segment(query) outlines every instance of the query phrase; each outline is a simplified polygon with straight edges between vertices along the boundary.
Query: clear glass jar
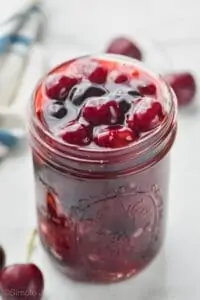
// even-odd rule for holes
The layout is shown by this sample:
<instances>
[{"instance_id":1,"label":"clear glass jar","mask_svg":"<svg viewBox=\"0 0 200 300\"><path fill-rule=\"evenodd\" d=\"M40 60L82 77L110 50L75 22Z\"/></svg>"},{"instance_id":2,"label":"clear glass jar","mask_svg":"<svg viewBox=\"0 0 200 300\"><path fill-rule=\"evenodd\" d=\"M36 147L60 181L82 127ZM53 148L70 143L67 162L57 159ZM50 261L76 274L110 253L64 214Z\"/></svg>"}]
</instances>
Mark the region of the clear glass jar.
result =
<instances>
[{"instance_id":1,"label":"clear glass jar","mask_svg":"<svg viewBox=\"0 0 200 300\"><path fill-rule=\"evenodd\" d=\"M142 64L134 60L114 55L95 56L105 60L125 62L146 72L159 83L162 99L168 112L160 127L154 130L148 135L135 143L123 148L104 151L97 151L93 149L75 148L63 143L49 133L39 121L35 113L34 102L41 84L37 87L31 104L30 117L30 140L33 156L36 191L36 198L39 235L44 247L58 267L70 277L77 280L104 282L117 281L132 276L148 265L157 254L160 249L164 239L168 196L169 174L169 153L175 139L177 126L176 119L176 100L174 94L161 78L146 70Z\"/></svg>"}]
</instances>

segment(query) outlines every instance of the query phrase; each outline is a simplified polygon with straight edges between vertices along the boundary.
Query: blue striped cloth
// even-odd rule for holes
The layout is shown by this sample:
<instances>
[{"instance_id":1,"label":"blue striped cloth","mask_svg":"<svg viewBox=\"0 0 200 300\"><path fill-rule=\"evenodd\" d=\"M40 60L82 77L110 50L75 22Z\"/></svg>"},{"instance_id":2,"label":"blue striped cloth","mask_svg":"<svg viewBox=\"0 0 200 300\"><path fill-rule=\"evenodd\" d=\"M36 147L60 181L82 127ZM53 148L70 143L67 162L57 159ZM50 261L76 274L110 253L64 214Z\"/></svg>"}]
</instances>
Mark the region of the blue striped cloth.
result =
<instances>
[{"instance_id":1,"label":"blue striped cloth","mask_svg":"<svg viewBox=\"0 0 200 300\"><path fill-rule=\"evenodd\" d=\"M24 57L24 61L29 53L31 47L37 39L44 21L44 16L40 4L32 4L31 6L22 12L22 13L12 17L11 19L4 23L0 27L0 72L4 73L4 68L9 67L6 64L6 60L9 56L9 54L16 53ZM7 156L11 149L15 148L19 143L24 136L18 133L17 129L21 128L5 128L1 121L1 110L0 112L0 160L6 156ZM7 117L8 118L7 123L9 123L9 118L13 118L9 113L6 117L4 113L4 118ZM21 76L21 68L19 71L19 76ZM0 108L1 106L1 99L0 101ZM17 84L17 82L12 85Z\"/></svg>"},{"instance_id":2,"label":"blue striped cloth","mask_svg":"<svg viewBox=\"0 0 200 300\"><path fill-rule=\"evenodd\" d=\"M18 14L2 24L1 23L0 30L0 55L6 53L11 45L16 42L19 42L23 44L24 42L30 44L29 38L25 36L21 36L20 33L20 29L25 28L26 28L28 19L29 19L30 15L34 13L38 13L41 14L42 10L41 11L41 6L38 2L38 4L34 4L30 5L31 6L27 8L20 14Z\"/></svg>"},{"instance_id":3,"label":"blue striped cloth","mask_svg":"<svg viewBox=\"0 0 200 300\"><path fill-rule=\"evenodd\" d=\"M20 138L13 133L12 132L12 131L4 129L0 129L0 160L7 156L11 149L15 148L18 144L20 142Z\"/></svg>"}]
</instances>

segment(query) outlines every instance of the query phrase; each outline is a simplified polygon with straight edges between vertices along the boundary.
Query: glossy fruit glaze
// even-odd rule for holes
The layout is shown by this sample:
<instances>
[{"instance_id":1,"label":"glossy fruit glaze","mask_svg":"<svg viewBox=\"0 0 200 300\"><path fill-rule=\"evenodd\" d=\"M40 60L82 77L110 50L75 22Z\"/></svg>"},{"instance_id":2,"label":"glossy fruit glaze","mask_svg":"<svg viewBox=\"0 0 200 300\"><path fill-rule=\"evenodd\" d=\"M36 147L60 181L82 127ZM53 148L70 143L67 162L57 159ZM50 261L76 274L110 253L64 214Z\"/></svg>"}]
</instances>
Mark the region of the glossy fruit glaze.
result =
<instances>
[{"instance_id":1,"label":"glossy fruit glaze","mask_svg":"<svg viewBox=\"0 0 200 300\"><path fill-rule=\"evenodd\" d=\"M32 138L32 145L36 187L36 195L39 233L42 243L58 267L69 276L77 280L104 282L117 281L132 276L145 267L156 255L161 247L164 235L168 182L169 150L173 142L172 137L164 150L155 157L151 149L148 155L149 164L134 171L131 165L134 160L134 154L130 158L130 162L124 157L118 168L118 164L104 163L104 159L110 151L125 151L128 146L134 145L146 138L155 130L162 126L162 122L167 116L167 110L162 100L159 83L144 71L132 64L125 64L118 59L114 60L102 59L82 58L64 64L52 71L42 82L35 93L33 113L42 127L49 135L44 134L45 143L35 147L35 141L39 139L35 134ZM62 145L63 149L78 149L79 157L88 151L87 163L82 160L78 163L66 169L66 163L63 158L64 169L56 158L58 145ZM101 154L103 159L89 165L88 161L91 157L90 151ZM66 156L69 166L72 161ZM46 150L51 146L51 154ZM63 155L59 151L59 157Z\"/></svg>"},{"instance_id":2,"label":"glossy fruit glaze","mask_svg":"<svg viewBox=\"0 0 200 300\"><path fill-rule=\"evenodd\" d=\"M58 138L69 144L94 148L119 148L135 142L149 132L160 125L165 116L165 112L164 108L159 100L159 91L158 84L150 78L147 74L141 73L138 69L125 65L110 63L89 59L81 59L57 69L54 73L48 76L38 92L36 99L36 112L41 121L47 128L51 132Z\"/></svg>"}]
</instances>

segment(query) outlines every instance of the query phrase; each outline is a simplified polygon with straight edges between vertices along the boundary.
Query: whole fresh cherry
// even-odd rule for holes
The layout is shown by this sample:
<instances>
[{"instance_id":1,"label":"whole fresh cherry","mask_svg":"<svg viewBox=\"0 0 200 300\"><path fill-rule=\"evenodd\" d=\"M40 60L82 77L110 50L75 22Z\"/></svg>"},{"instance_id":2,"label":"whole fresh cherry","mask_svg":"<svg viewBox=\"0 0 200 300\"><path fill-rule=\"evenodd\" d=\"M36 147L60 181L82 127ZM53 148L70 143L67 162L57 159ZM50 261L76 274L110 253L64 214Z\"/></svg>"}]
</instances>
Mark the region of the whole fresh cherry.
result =
<instances>
[{"instance_id":1,"label":"whole fresh cherry","mask_svg":"<svg viewBox=\"0 0 200 300\"><path fill-rule=\"evenodd\" d=\"M41 300L43 295L44 285L44 280L43 275L39 268L35 264L29 263L31 264L16 264L8 266L3 269L0 274L0 293L2 297L2 300Z\"/></svg>"},{"instance_id":2,"label":"whole fresh cherry","mask_svg":"<svg viewBox=\"0 0 200 300\"><path fill-rule=\"evenodd\" d=\"M5 265L6 257L5 252L2 246L0 246L0 271Z\"/></svg>"},{"instance_id":3,"label":"whole fresh cherry","mask_svg":"<svg viewBox=\"0 0 200 300\"><path fill-rule=\"evenodd\" d=\"M164 78L167 83L171 86L175 93L177 97L178 105L181 106L187 105L193 101L197 91L197 88L194 76L191 73L187 72L180 73L176 72L178 73L169 74L165 75Z\"/></svg>"},{"instance_id":4,"label":"whole fresh cherry","mask_svg":"<svg viewBox=\"0 0 200 300\"><path fill-rule=\"evenodd\" d=\"M108 53L119 54L123 55L140 60L142 60L142 53L138 46L126 37L117 37L119 38L115 38L109 45L106 51Z\"/></svg>"}]
</instances>

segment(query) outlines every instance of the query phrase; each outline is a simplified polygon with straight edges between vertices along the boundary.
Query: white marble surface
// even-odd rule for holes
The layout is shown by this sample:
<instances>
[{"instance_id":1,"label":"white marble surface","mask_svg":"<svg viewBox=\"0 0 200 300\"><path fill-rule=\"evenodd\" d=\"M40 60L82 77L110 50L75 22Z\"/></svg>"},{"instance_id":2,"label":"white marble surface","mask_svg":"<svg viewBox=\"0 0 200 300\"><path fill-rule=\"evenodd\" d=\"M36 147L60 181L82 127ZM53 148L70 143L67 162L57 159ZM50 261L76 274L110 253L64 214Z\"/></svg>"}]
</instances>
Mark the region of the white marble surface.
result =
<instances>
[{"instance_id":1,"label":"white marble surface","mask_svg":"<svg viewBox=\"0 0 200 300\"><path fill-rule=\"evenodd\" d=\"M179 113L179 130L177 140L172 152L172 165L170 191L170 202L168 224L168 231L165 245L160 255L149 268L137 277L119 284L105 286L85 285L74 283L64 278L56 272L46 258L41 248L38 246L33 260L39 264L45 273L46 283L46 300L103 300L124 300L200 300L200 287L199 283L200 273L200 202L199 197L200 159L200 143L199 139L200 123L200 112L199 97L196 98L196 105ZM89 51L100 51L110 36L119 33L126 33L138 37L141 31L155 39L158 46L165 50L163 68L167 69L169 64L174 69L189 69L193 71L199 80L200 62L200 54L199 16L200 4L199 0L170 0L166 1L160 0L145 1L125 0L121 1L111 0L96 1L92 0L46 0L45 4L49 23L48 49L49 65L53 65L57 62L74 53ZM0 241L5 245L10 263L24 260L26 241L35 221L34 195L32 169L29 150L25 147L15 156L11 157L0 166Z\"/></svg>"}]
</instances>

